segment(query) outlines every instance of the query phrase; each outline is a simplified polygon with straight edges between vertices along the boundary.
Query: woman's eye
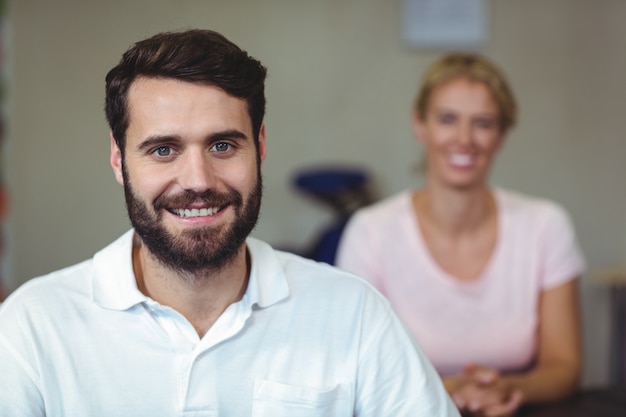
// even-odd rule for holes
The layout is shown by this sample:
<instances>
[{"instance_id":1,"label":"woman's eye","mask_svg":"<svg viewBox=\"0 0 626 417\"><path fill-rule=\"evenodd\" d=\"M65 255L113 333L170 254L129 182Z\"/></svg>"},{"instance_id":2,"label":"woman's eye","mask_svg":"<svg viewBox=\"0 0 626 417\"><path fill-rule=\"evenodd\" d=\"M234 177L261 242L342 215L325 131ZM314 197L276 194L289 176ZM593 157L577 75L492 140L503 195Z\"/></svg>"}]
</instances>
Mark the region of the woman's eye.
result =
<instances>
[{"instance_id":1,"label":"woman's eye","mask_svg":"<svg viewBox=\"0 0 626 417\"><path fill-rule=\"evenodd\" d=\"M451 114L443 114L439 115L438 119L441 124L451 124L455 122L455 116Z\"/></svg>"},{"instance_id":2,"label":"woman's eye","mask_svg":"<svg viewBox=\"0 0 626 417\"><path fill-rule=\"evenodd\" d=\"M167 146L161 146L157 148L156 148L153 153L157 156L161 157L165 157L170 156L173 152L172 148Z\"/></svg>"},{"instance_id":3,"label":"woman's eye","mask_svg":"<svg viewBox=\"0 0 626 417\"><path fill-rule=\"evenodd\" d=\"M491 129L496 125L495 121L494 121L490 119L479 119L475 121L475 125L480 128L483 129Z\"/></svg>"}]
</instances>

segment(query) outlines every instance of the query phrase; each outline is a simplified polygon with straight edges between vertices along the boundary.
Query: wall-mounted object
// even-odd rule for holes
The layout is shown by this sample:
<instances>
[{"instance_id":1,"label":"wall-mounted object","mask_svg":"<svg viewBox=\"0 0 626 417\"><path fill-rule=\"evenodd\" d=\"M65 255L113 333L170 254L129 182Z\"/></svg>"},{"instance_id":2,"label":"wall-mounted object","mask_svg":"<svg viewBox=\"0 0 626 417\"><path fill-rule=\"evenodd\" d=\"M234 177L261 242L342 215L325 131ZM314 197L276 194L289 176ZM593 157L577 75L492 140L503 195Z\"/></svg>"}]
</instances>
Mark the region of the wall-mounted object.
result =
<instances>
[{"instance_id":1,"label":"wall-mounted object","mask_svg":"<svg viewBox=\"0 0 626 417\"><path fill-rule=\"evenodd\" d=\"M413 48L434 49L476 49L485 45L489 36L489 13L488 0L402 0L402 40L408 46Z\"/></svg>"}]
</instances>

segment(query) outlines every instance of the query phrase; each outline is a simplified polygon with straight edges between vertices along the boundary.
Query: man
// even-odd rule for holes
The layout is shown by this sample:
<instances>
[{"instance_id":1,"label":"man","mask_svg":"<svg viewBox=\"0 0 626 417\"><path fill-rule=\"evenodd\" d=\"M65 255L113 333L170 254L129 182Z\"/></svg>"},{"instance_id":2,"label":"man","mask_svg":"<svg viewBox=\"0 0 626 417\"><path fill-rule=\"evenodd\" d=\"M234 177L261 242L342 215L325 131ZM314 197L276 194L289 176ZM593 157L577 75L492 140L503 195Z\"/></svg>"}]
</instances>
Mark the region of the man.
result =
<instances>
[{"instance_id":1,"label":"man","mask_svg":"<svg viewBox=\"0 0 626 417\"><path fill-rule=\"evenodd\" d=\"M258 218L262 191L260 169L266 154L264 79L267 71L260 63L216 32L194 30L185 32L160 34L135 44L106 76L106 113L111 129L111 164L117 181L124 186L127 208L133 229L85 262L31 281L13 294L0 311L0 416L274 416L458 416L430 363L414 345L385 300L361 280L333 268L278 251L249 236Z\"/></svg>"}]
</instances>

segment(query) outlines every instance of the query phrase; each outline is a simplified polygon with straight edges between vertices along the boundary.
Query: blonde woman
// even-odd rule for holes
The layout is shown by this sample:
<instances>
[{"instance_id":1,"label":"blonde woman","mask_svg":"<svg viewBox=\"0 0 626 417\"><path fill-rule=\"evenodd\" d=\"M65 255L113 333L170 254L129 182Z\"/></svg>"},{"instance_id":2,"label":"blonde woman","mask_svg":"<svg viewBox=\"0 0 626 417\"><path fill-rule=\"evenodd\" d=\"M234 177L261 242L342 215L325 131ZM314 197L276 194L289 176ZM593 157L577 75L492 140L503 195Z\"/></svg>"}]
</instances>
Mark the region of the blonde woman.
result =
<instances>
[{"instance_id":1,"label":"blonde woman","mask_svg":"<svg viewBox=\"0 0 626 417\"><path fill-rule=\"evenodd\" d=\"M416 100L413 115L414 133L426 156L424 188L409 190L361 210L352 217L340 243L337 265L366 278L388 298L440 373L448 391L461 411L471 415L510 416L522 404L554 401L569 395L577 389L581 368L580 322L577 281L585 266L568 214L556 203L489 186L489 174L493 161L516 120L516 101L505 77L494 64L482 56L470 54L450 54L435 62L427 72Z\"/></svg>"}]
</instances>

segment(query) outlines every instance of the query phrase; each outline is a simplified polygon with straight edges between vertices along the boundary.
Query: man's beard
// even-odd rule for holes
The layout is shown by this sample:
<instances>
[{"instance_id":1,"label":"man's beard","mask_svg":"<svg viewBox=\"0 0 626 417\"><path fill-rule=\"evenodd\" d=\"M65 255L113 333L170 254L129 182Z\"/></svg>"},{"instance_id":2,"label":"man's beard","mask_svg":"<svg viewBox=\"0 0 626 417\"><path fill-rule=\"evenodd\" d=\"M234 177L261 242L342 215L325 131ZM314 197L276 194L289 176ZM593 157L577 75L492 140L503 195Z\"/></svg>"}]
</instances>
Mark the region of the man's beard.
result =
<instances>
[{"instance_id":1,"label":"man's beard","mask_svg":"<svg viewBox=\"0 0 626 417\"><path fill-rule=\"evenodd\" d=\"M209 190L202 192L187 191L174 196L160 196L155 199L150 210L147 204L139 198L132 187L127 170L123 167L125 197L128 214L133 227L151 254L165 266L180 272L194 274L203 271L218 271L225 267L236 257L245 241L254 228L259 216L262 193L262 179L259 169L257 173L257 183L244 203L241 194L232 188L226 193L219 193ZM222 207L227 205L234 210L235 218L230 225L196 228L182 231L179 235L174 235L167 231L162 222L164 211L169 208L184 208L195 202L202 202L209 207Z\"/></svg>"}]
</instances>

